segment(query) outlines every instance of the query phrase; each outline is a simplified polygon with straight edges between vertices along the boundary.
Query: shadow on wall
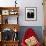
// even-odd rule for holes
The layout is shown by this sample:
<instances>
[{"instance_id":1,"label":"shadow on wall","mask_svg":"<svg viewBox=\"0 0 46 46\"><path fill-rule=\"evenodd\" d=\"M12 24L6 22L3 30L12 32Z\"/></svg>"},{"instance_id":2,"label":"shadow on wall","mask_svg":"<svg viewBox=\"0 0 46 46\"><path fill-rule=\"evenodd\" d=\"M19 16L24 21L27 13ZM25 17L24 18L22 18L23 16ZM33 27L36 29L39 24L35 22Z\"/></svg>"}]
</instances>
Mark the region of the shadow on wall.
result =
<instances>
[{"instance_id":1,"label":"shadow on wall","mask_svg":"<svg viewBox=\"0 0 46 46\"><path fill-rule=\"evenodd\" d=\"M32 28L36 33L38 38L41 43L43 42L42 30L42 26L21 26L20 28L19 35L20 43L22 39L26 30L29 28Z\"/></svg>"}]
</instances>

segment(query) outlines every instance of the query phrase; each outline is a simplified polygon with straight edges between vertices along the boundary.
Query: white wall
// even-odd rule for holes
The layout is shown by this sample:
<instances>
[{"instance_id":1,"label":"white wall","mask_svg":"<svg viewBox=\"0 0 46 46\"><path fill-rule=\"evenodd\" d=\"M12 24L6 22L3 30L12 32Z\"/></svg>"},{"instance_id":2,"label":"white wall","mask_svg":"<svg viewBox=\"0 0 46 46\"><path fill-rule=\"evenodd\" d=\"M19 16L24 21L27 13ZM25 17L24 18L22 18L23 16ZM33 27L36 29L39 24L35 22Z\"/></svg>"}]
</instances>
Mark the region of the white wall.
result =
<instances>
[{"instance_id":1,"label":"white wall","mask_svg":"<svg viewBox=\"0 0 46 46\"><path fill-rule=\"evenodd\" d=\"M0 0L0 6L2 7L6 6L5 7L15 6L15 5L14 1L16 0Z\"/></svg>"},{"instance_id":2,"label":"white wall","mask_svg":"<svg viewBox=\"0 0 46 46\"><path fill-rule=\"evenodd\" d=\"M18 0L16 1L18 1L19 9L19 16L20 14L19 18L19 22L20 26L43 26L43 16L44 18L43 13L43 9L42 2L44 1L40 0L20 0L22 1ZM37 9L37 21L25 21L25 7L36 7ZM0 0L0 6L15 6L15 3L14 2L15 0Z\"/></svg>"},{"instance_id":3,"label":"white wall","mask_svg":"<svg viewBox=\"0 0 46 46\"><path fill-rule=\"evenodd\" d=\"M22 0L18 2L20 2L19 6L20 4L20 13L19 24L23 26L43 26L43 11L42 0ZM25 7L37 7L37 21L25 21ZM20 18L21 18L21 19L20 20Z\"/></svg>"}]
</instances>

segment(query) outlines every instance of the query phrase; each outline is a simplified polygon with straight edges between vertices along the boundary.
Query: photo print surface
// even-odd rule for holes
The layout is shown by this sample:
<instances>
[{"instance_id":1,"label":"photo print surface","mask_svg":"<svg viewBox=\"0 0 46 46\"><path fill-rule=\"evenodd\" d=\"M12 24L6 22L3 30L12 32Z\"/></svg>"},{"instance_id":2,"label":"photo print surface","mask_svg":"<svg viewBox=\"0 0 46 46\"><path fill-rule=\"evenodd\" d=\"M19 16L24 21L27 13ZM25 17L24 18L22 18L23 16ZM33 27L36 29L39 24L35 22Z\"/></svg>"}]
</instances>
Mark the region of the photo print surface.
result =
<instances>
[{"instance_id":1,"label":"photo print surface","mask_svg":"<svg viewBox=\"0 0 46 46\"><path fill-rule=\"evenodd\" d=\"M26 15L26 20L36 20L37 16L36 18L37 14L37 9L33 7L34 8L29 7L31 8L26 7L26 13L25 17Z\"/></svg>"},{"instance_id":2,"label":"photo print surface","mask_svg":"<svg viewBox=\"0 0 46 46\"><path fill-rule=\"evenodd\" d=\"M30 10L26 9L28 10L27 14L27 18L34 18L34 9Z\"/></svg>"}]
</instances>

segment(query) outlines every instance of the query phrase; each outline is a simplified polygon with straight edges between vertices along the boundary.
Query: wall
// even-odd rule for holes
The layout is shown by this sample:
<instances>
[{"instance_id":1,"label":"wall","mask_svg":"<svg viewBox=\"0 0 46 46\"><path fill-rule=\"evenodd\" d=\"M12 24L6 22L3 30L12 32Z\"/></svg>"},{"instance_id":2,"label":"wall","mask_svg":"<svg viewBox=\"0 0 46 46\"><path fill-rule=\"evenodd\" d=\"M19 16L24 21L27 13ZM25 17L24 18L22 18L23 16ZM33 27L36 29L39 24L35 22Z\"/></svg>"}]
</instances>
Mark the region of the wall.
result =
<instances>
[{"instance_id":1,"label":"wall","mask_svg":"<svg viewBox=\"0 0 46 46\"><path fill-rule=\"evenodd\" d=\"M32 0L31 1L29 0L22 0L18 2L20 2L19 6L20 4L20 13L19 24L22 26L43 26L43 11L42 0L37 0L39 1L35 0L36 1ZM25 7L37 7L37 21L25 21ZM21 21L20 19L21 17Z\"/></svg>"},{"instance_id":2,"label":"wall","mask_svg":"<svg viewBox=\"0 0 46 46\"><path fill-rule=\"evenodd\" d=\"M16 0L0 0L0 6L2 7L6 7L15 6L15 5L14 1Z\"/></svg>"},{"instance_id":3,"label":"wall","mask_svg":"<svg viewBox=\"0 0 46 46\"><path fill-rule=\"evenodd\" d=\"M19 18L19 22L20 26L43 26L44 22L43 24L43 16L44 18L43 13L43 8L42 4L43 0L37 0L39 1L35 0L36 1L32 0L31 1L29 0L23 0L19 1L21 0L17 0L19 8L19 16L20 14ZM36 7L37 9L37 21L25 21L25 7ZM4 7L9 6L15 6L15 5L14 1L16 0L9 0L10 1L6 0L0 0L0 6L3 6L1 7L6 6ZM10 19L9 18L9 20L10 20Z\"/></svg>"}]
</instances>

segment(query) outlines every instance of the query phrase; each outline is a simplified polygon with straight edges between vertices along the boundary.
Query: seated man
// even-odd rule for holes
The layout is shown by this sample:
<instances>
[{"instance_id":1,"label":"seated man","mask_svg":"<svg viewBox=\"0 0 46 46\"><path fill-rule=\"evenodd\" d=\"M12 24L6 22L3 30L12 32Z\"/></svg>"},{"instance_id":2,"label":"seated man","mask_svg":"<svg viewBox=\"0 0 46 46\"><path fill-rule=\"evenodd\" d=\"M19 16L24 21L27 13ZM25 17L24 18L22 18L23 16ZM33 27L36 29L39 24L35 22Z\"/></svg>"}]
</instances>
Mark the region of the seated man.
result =
<instances>
[{"instance_id":1,"label":"seated man","mask_svg":"<svg viewBox=\"0 0 46 46\"><path fill-rule=\"evenodd\" d=\"M36 33L30 28L28 29L27 30L25 33L24 37L23 37L21 45L24 46L41 46L41 45L38 40L37 37Z\"/></svg>"}]
</instances>

